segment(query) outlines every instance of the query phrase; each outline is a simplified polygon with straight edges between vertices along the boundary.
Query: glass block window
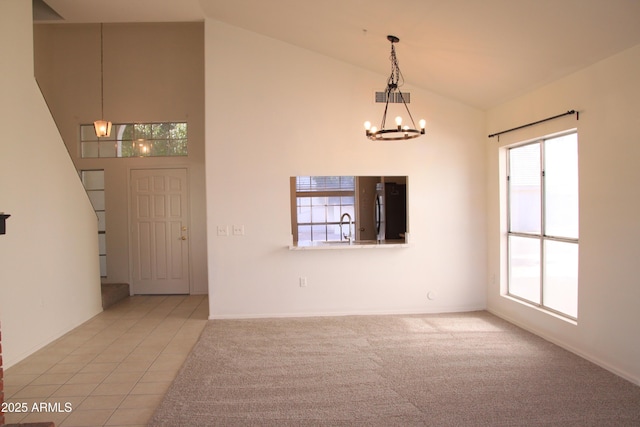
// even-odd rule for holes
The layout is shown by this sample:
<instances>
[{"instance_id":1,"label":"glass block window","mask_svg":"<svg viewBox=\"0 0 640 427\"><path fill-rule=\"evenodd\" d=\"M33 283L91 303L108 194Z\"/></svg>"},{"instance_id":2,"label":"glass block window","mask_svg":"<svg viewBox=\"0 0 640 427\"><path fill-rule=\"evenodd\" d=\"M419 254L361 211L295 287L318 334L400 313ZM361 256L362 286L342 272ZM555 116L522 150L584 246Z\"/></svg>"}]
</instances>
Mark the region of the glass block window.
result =
<instances>
[{"instance_id":1,"label":"glass block window","mask_svg":"<svg viewBox=\"0 0 640 427\"><path fill-rule=\"evenodd\" d=\"M109 137L97 137L92 123L80 126L80 153L82 158L112 158L187 156L188 152L187 123L181 122L165 122L163 123L114 123Z\"/></svg>"}]
</instances>

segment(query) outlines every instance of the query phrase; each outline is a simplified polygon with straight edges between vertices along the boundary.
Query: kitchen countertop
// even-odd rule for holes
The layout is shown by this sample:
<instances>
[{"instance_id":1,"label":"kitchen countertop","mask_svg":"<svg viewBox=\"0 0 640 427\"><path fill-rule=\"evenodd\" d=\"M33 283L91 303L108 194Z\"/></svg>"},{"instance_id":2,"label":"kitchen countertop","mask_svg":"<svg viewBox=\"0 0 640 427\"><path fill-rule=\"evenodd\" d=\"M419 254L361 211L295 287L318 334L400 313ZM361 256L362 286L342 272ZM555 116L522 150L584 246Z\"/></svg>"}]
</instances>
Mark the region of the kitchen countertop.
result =
<instances>
[{"instance_id":1,"label":"kitchen countertop","mask_svg":"<svg viewBox=\"0 0 640 427\"><path fill-rule=\"evenodd\" d=\"M387 240L379 241L375 240L357 241L350 243L344 241L338 242L298 242L289 246L289 250L299 251L300 250L349 250L372 249L384 249L409 247L409 244L406 239L400 239L398 240Z\"/></svg>"}]
</instances>

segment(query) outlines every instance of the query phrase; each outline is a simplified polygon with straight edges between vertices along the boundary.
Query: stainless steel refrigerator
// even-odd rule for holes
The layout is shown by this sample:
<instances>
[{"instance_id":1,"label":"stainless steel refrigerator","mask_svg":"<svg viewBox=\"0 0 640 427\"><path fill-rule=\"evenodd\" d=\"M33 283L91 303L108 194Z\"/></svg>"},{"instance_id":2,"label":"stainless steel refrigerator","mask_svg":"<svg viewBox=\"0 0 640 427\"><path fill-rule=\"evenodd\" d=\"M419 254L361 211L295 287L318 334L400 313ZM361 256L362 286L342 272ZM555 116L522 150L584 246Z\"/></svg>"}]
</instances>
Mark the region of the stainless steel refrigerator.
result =
<instances>
[{"instance_id":1,"label":"stainless steel refrigerator","mask_svg":"<svg viewBox=\"0 0 640 427\"><path fill-rule=\"evenodd\" d=\"M378 183L376 186L376 199L374 213L378 240L404 240L406 229L406 184L388 183Z\"/></svg>"}]
</instances>

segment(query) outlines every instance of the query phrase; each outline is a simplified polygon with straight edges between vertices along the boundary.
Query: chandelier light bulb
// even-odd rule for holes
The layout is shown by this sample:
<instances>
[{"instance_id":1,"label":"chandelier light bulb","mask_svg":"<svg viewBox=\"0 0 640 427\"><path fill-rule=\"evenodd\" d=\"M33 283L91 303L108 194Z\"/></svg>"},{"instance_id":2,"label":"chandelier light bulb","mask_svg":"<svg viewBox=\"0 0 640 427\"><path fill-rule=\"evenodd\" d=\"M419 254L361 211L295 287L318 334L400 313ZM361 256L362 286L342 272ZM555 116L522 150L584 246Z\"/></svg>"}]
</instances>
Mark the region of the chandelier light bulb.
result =
<instances>
[{"instance_id":1,"label":"chandelier light bulb","mask_svg":"<svg viewBox=\"0 0 640 427\"><path fill-rule=\"evenodd\" d=\"M370 131L373 135L374 134L377 132L377 127L373 126Z\"/></svg>"},{"instance_id":2,"label":"chandelier light bulb","mask_svg":"<svg viewBox=\"0 0 640 427\"><path fill-rule=\"evenodd\" d=\"M426 120L422 119L419 121L419 125L421 129L425 129L426 125Z\"/></svg>"},{"instance_id":3,"label":"chandelier light bulb","mask_svg":"<svg viewBox=\"0 0 640 427\"><path fill-rule=\"evenodd\" d=\"M367 131L371 129L371 122L367 121L364 124L364 126Z\"/></svg>"},{"instance_id":4,"label":"chandelier light bulb","mask_svg":"<svg viewBox=\"0 0 640 427\"><path fill-rule=\"evenodd\" d=\"M402 118L401 116L397 116L395 119L395 122L398 127L400 127L402 124Z\"/></svg>"}]
</instances>

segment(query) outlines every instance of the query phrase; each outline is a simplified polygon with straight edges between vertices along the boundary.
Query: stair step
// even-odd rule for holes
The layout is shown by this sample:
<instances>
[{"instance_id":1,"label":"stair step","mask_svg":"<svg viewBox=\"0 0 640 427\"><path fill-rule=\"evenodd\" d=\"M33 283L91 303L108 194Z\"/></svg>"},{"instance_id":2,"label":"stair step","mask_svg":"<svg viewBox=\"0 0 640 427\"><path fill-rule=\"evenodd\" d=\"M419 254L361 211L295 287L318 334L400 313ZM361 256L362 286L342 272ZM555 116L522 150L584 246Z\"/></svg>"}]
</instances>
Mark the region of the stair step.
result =
<instances>
[{"instance_id":1,"label":"stair step","mask_svg":"<svg viewBox=\"0 0 640 427\"><path fill-rule=\"evenodd\" d=\"M104 309L130 296L129 284L123 283L117 283L113 284L101 284L102 302L103 309Z\"/></svg>"}]
</instances>

